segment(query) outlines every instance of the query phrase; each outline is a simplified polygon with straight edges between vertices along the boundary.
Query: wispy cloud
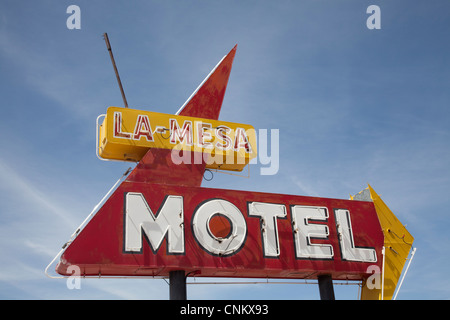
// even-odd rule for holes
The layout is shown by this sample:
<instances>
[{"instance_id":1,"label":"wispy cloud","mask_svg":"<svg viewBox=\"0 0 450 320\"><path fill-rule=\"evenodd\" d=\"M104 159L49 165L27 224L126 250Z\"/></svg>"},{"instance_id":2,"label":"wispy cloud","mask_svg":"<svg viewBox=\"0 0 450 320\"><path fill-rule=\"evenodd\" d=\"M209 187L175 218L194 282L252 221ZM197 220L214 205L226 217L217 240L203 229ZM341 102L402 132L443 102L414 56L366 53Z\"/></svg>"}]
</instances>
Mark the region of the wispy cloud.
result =
<instances>
[{"instance_id":1,"label":"wispy cloud","mask_svg":"<svg viewBox=\"0 0 450 320\"><path fill-rule=\"evenodd\" d=\"M319 196L319 193L315 190L313 186L312 186L306 181L301 178L297 176L291 175L287 178L294 184L299 188L298 193L303 195L310 196Z\"/></svg>"},{"instance_id":2,"label":"wispy cloud","mask_svg":"<svg viewBox=\"0 0 450 320\"><path fill-rule=\"evenodd\" d=\"M0 159L0 179L8 183L1 186L8 192L8 203L25 203L30 209L30 207L34 208L34 214L56 216L61 221L69 225L73 225L73 220L69 211L63 206L57 204L55 200L49 198L39 187L6 164L4 160ZM26 218L22 216L21 219Z\"/></svg>"},{"instance_id":3,"label":"wispy cloud","mask_svg":"<svg viewBox=\"0 0 450 320\"><path fill-rule=\"evenodd\" d=\"M68 42L56 43L47 39L39 48L25 39L11 32L7 32L5 28L0 28L0 55L11 65L16 69L16 75L20 75L23 83L31 89L54 102L54 106L60 107L73 116L90 119L94 110L100 106L103 108L107 99L102 100L106 95L107 88L93 85L99 78L93 78L84 61L91 58L87 49L82 52L83 57L72 58L59 54L61 49L72 50L76 47ZM101 78L101 69L96 72ZM41 49L46 46L46 50Z\"/></svg>"}]
</instances>

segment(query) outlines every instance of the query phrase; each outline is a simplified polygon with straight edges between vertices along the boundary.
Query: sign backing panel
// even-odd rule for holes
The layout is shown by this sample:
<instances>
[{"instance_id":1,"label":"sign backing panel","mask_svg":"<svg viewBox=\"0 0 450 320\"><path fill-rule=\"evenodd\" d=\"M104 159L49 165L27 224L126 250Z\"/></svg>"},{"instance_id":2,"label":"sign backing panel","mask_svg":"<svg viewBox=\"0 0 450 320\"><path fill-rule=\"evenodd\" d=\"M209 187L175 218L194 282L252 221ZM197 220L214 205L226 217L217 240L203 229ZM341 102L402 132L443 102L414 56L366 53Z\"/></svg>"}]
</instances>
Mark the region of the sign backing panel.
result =
<instances>
[{"instance_id":1,"label":"sign backing panel","mask_svg":"<svg viewBox=\"0 0 450 320\"><path fill-rule=\"evenodd\" d=\"M138 162L151 149L169 149L174 151L174 161L188 163L200 162L205 161L208 168L226 170L241 171L257 155L256 136L255 129L251 125L186 116L175 115L125 108L109 107L103 122L99 127L98 138L98 155L105 159ZM206 155L199 159L185 157L183 151L198 152Z\"/></svg>"},{"instance_id":2,"label":"sign backing panel","mask_svg":"<svg viewBox=\"0 0 450 320\"><path fill-rule=\"evenodd\" d=\"M219 277L292 278L315 278L321 274L331 274L334 279L360 280L368 277L367 268L373 264L381 268L383 236L373 203L362 201L347 200L182 186L139 183L124 181L80 233L66 249L56 269L59 274L70 275L67 269L71 264L80 267L82 275L91 276L105 275L120 276L168 276L170 271L179 270L194 272L196 276Z\"/></svg>"}]
</instances>

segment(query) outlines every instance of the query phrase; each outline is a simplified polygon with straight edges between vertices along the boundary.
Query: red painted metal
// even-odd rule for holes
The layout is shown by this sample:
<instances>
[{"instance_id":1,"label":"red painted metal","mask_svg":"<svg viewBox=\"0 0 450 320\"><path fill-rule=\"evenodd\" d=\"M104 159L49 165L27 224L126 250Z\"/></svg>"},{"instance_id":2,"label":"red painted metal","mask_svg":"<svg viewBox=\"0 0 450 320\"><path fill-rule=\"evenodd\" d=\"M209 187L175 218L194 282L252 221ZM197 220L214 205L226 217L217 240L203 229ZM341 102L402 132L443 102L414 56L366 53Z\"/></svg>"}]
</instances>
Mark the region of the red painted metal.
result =
<instances>
[{"instance_id":1,"label":"red painted metal","mask_svg":"<svg viewBox=\"0 0 450 320\"><path fill-rule=\"evenodd\" d=\"M218 120L227 85L236 51L237 44L224 58L208 78L188 102L180 112L179 115L189 116L203 118Z\"/></svg>"},{"instance_id":2,"label":"red painted metal","mask_svg":"<svg viewBox=\"0 0 450 320\"><path fill-rule=\"evenodd\" d=\"M377 264L381 269L383 237L373 203L369 202L252 192L159 184L139 183L126 181L121 184L98 212L74 240L62 255L56 271L63 275L71 275L66 269L71 265L76 265L81 268L81 274L88 276L106 275L117 276L168 276L170 271L183 269L187 272L195 272L196 276L279 278L316 278L321 274L331 274L334 279L360 280L367 277L367 266ZM152 211L156 212L167 195L178 195L183 197L184 209L184 228L185 250L184 254L167 254L167 236L155 254L147 241L143 237L143 248L141 253L124 253L124 199L127 192L138 192L143 194ZM197 207L205 201L214 197L230 201L242 212L247 224L247 234L243 246L235 253L229 256L218 256L210 254L200 246L193 233L191 226L192 217ZM314 243L324 243L332 245L334 252L333 260L303 259L296 259L293 233L291 205L325 206L330 213L328 221L316 222L329 226L329 239L313 239ZM277 219L280 249L279 257L264 258L260 218L248 215L248 203L253 201L286 205L287 218ZM344 208L350 211L355 245L359 247L371 247L375 249L377 257L377 263L344 261L340 254L340 247L333 209Z\"/></svg>"},{"instance_id":3,"label":"red painted metal","mask_svg":"<svg viewBox=\"0 0 450 320\"><path fill-rule=\"evenodd\" d=\"M131 182L156 183L181 185L188 186L200 186L202 181L206 165L206 164L203 160L202 153L186 151L179 151L191 154L190 158L193 159L192 164L176 164L172 161L171 152L173 150L165 149L150 149L125 180ZM200 159L197 161L193 160ZM195 164L196 162L200 164Z\"/></svg>"},{"instance_id":4,"label":"red painted metal","mask_svg":"<svg viewBox=\"0 0 450 320\"><path fill-rule=\"evenodd\" d=\"M174 164L171 157L171 150L163 149L150 149L147 153L140 161L128 177L126 181L137 182L173 184L191 186L200 186L202 181L206 165L201 154L192 152L189 158L192 159L192 164ZM180 115L204 118L218 120L228 81L237 47L237 44L224 58L213 71L179 113Z\"/></svg>"}]
</instances>

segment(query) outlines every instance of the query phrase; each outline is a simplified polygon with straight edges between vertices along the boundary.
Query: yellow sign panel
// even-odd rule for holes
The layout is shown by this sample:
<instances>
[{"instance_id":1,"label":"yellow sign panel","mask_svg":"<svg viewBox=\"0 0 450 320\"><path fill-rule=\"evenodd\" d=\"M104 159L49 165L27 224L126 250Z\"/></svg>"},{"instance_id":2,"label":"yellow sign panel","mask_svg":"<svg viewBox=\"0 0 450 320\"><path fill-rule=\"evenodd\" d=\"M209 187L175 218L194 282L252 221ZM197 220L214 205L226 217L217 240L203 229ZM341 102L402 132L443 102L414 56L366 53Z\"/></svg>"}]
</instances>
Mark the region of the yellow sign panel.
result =
<instances>
[{"instance_id":1,"label":"yellow sign panel","mask_svg":"<svg viewBox=\"0 0 450 320\"><path fill-rule=\"evenodd\" d=\"M241 171L257 154L255 129L250 125L207 119L145 111L126 108L108 107L107 113L98 133L98 155L105 159L138 162L147 152L151 148L172 149L172 160L176 163L198 163L199 157L182 151L202 153L202 158L207 164L207 168Z\"/></svg>"},{"instance_id":2,"label":"yellow sign panel","mask_svg":"<svg viewBox=\"0 0 450 320\"><path fill-rule=\"evenodd\" d=\"M392 299L404 266L406 262L414 240L414 238L392 212L370 185L367 189L374 204L381 227L384 234L384 271L380 274L381 278L377 281L367 282L362 286L361 297L362 300L388 300ZM379 282L374 284L373 282Z\"/></svg>"}]
</instances>

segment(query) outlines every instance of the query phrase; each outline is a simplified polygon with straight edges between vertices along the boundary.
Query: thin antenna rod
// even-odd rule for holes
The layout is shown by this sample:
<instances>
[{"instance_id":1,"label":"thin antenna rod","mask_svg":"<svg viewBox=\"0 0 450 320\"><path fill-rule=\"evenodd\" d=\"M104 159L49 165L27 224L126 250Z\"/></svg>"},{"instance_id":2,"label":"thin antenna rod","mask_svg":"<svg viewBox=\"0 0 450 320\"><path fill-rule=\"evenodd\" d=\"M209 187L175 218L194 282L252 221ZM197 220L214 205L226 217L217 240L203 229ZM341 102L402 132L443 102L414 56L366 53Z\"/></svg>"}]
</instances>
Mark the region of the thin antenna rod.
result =
<instances>
[{"instance_id":1,"label":"thin antenna rod","mask_svg":"<svg viewBox=\"0 0 450 320\"><path fill-rule=\"evenodd\" d=\"M128 108L128 106L124 91L122 85L119 75L114 58L112 51L107 33L104 33L104 38L107 48L109 52L110 56L115 72L117 79L121 92L125 108Z\"/></svg>"}]
</instances>

